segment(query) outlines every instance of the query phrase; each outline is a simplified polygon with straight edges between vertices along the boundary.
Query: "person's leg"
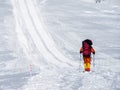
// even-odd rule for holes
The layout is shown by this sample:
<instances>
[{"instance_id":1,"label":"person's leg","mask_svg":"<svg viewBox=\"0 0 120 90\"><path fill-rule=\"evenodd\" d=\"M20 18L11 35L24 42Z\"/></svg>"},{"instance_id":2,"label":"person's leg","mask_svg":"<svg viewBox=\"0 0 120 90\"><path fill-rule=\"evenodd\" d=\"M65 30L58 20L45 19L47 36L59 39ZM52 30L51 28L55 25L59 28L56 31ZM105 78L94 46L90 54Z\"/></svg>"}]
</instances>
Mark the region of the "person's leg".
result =
<instances>
[{"instance_id":1,"label":"person's leg","mask_svg":"<svg viewBox=\"0 0 120 90\"><path fill-rule=\"evenodd\" d=\"M84 57L84 67L85 71L90 71L90 66L91 58L89 57Z\"/></svg>"}]
</instances>

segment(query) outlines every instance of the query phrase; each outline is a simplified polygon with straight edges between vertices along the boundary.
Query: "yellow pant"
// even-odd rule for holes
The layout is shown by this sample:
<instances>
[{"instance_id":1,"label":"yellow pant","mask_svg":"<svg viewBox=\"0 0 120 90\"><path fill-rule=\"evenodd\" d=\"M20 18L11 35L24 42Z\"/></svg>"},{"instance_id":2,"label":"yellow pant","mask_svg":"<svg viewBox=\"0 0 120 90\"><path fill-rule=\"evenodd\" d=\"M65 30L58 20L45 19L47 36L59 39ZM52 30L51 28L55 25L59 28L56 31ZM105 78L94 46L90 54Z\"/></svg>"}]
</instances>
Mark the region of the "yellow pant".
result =
<instances>
[{"instance_id":1,"label":"yellow pant","mask_svg":"<svg viewBox=\"0 0 120 90\"><path fill-rule=\"evenodd\" d=\"M90 67L91 59L90 57L83 57L84 63L84 67L85 71L90 71Z\"/></svg>"}]
</instances>

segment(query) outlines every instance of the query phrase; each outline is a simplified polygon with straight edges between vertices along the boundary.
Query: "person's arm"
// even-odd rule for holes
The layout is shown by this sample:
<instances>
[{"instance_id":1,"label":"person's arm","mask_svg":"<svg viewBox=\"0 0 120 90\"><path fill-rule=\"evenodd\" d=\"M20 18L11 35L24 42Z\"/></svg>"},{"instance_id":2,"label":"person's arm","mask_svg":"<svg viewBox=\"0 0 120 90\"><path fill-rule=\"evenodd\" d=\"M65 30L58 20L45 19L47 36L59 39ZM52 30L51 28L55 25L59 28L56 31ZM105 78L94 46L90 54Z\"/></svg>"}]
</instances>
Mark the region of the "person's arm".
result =
<instances>
[{"instance_id":1,"label":"person's arm","mask_svg":"<svg viewBox=\"0 0 120 90\"><path fill-rule=\"evenodd\" d=\"M94 48L91 48L91 51L94 55L95 53L95 52Z\"/></svg>"},{"instance_id":2,"label":"person's arm","mask_svg":"<svg viewBox=\"0 0 120 90\"><path fill-rule=\"evenodd\" d=\"M83 51L83 48L81 46L80 51L80 55Z\"/></svg>"}]
</instances>

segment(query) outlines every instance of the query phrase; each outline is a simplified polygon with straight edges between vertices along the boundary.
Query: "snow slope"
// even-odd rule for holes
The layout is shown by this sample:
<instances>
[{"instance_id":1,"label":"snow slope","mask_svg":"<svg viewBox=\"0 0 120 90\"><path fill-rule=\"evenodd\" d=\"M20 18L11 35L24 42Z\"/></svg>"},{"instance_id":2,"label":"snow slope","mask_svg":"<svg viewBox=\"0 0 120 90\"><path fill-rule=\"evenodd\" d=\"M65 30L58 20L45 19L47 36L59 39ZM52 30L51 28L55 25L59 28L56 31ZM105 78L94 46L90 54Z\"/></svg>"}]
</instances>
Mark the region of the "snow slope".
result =
<instances>
[{"instance_id":1,"label":"snow slope","mask_svg":"<svg viewBox=\"0 0 120 90\"><path fill-rule=\"evenodd\" d=\"M5 21L1 21L1 28L0 32L1 36L0 62L0 72L1 70L0 79L0 90L119 90L120 88L119 81L120 83L120 72L119 67L120 57L119 52L120 54L120 30L119 32L120 26L120 11L119 0L102 0L102 2L96 4L94 0L33 0L11 0L11 2L1 0L0 2L2 10L6 10L7 14L2 11L1 16L5 16L5 18L0 18L0 19ZM79 49L81 45L82 40L88 38L92 39L94 43L94 47L96 51L95 59L96 67L91 67L94 72L86 73L82 73L83 67L83 62L80 62Z\"/></svg>"},{"instance_id":2,"label":"snow slope","mask_svg":"<svg viewBox=\"0 0 120 90\"><path fill-rule=\"evenodd\" d=\"M38 16L37 15L35 8L32 3L32 1L22 0L19 1L13 4L18 6L15 7L20 7L18 8L20 9L16 8L14 9L15 13L16 16L19 16L16 14L20 14L23 20L24 21L20 20L17 20L18 19L22 19L18 17L16 17L17 28L18 32L17 32L19 36L19 33L23 33L23 35L20 35L19 39L20 39L23 44L22 45L24 44L23 48L29 49L24 52L27 53L31 52L28 47L27 47L29 43L26 42L29 40L26 40L24 33L24 29L23 29L19 26L21 25L20 22L25 22L26 27L23 27L26 28L26 33L32 38L33 42L35 45L37 49L42 55L46 60L50 60L50 61L47 62L51 63L52 63L56 65L58 64L58 66L61 62L65 62L65 64L72 64L72 62L68 62L67 58L58 51L50 35L48 33L47 34L43 28L42 23L40 21ZM19 9L21 11L18 13L15 12L18 12ZM51 62L51 58L54 61L52 62ZM24 37L22 40L21 37ZM34 48L33 46L32 48Z\"/></svg>"}]
</instances>

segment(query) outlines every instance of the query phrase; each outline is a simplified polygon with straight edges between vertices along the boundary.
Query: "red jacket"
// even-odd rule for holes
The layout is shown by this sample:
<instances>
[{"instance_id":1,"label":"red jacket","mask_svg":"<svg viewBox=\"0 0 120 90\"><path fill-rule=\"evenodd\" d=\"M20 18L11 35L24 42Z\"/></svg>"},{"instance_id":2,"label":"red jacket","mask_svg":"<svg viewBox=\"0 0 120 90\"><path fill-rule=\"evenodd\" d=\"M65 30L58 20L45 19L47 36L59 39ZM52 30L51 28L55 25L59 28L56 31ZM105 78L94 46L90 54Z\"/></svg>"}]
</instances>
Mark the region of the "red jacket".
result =
<instances>
[{"instance_id":1,"label":"red jacket","mask_svg":"<svg viewBox=\"0 0 120 90\"><path fill-rule=\"evenodd\" d=\"M91 47L91 53L95 54L95 51L93 47ZM83 53L83 48L81 46L80 51L80 53ZM85 56L84 54L83 56Z\"/></svg>"}]
</instances>

